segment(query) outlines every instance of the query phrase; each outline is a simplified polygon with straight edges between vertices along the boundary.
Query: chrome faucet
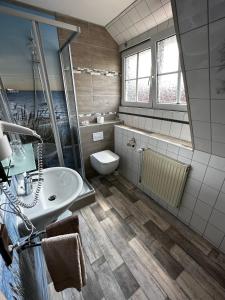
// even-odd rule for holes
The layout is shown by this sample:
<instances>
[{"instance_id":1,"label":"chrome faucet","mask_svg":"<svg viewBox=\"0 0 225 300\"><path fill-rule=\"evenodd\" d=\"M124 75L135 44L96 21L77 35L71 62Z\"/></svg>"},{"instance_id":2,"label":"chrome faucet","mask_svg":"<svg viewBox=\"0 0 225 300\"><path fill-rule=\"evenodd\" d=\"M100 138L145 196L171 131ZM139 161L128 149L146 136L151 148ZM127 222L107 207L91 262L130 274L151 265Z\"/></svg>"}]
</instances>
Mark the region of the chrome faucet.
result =
<instances>
[{"instance_id":1,"label":"chrome faucet","mask_svg":"<svg viewBox=\"0 0 225 300\"><path fill-rule=\"evenodd\" d=\"M24 178L24 189L25 195L29 195L31 194L33 189L32 178L29 173L27 173L29 174L25 173Z\"/></svg>"},{"instance_id":2,"label":"chrome faucet","mask_svg":"<svg viewBox=\"0 0 225 300\"><path fill-rule=\"evenodd\" d=\"M33 189L32 178L30 174L26 172L23 173L18 175L17 176L18 183L17 188L17 195L20 196L26 196L31 194Z\"/></svg>"}]
</instances>

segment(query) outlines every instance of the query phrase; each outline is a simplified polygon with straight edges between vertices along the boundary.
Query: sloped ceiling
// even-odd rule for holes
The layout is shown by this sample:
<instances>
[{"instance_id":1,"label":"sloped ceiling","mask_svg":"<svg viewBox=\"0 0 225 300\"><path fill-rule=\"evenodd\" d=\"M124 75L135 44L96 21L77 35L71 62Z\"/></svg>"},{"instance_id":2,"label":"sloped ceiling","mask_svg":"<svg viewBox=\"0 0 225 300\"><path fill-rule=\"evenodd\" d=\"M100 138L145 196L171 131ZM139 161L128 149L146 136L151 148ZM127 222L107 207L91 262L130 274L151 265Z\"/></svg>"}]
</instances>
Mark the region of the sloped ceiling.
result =
<instances>
[{"instance_id":1,"label":"sloped ceiling","mask_svg":"<svg viewBox=\"0 0 225 300\"><path fill-rule=\"evenodd\" d=\"M207 0L172 0L172 3L177 34L180 42L181 56L183 60L184 79L186 84L187 93L189 97L190 115L190 120L192 124L194 148L203 151L219 156L225 157L225 53L224 47L225 43L224 31L225 33L225 1L209 1L209 5Z\"/></svg>"},{"instance_id":2,"label":"sloped ceiling","mask_svg":"<svg viewBox=\"0 0 225 300\"><path fill-rule=\"evenodd\" d=\"M66 15L104 26L121 13L125 9L135 1L133 0L19 0L15 1L23 3L47 10Z\"/></svg>"},{"instance_id":3,"label":"sloped ceiling","mask_svg":"<svg viewBox=\"0 0 225 300\"><path fill-rule=\"evenodd\" d=\"M106 28L119 45L160 24L167 20L172 19L172 12L170 0L137 0L122 13L116 18L107 25Z\"/></svg>"}]
</instances>

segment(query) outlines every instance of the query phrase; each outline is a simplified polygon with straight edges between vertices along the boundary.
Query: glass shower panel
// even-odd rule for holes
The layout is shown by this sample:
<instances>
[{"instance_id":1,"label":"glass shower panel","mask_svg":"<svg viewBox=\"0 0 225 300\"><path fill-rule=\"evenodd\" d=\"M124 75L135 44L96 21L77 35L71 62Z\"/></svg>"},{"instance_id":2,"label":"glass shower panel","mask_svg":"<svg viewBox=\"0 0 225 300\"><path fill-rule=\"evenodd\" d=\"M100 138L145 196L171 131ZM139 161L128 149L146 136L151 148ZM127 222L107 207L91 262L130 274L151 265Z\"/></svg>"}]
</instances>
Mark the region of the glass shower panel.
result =
<instances>
[{"instance_id":1,"label":"glass shower panel","mask_svg":"<svg viewBox=\"0 0 225 300\"><path fill-rule=\"evenodd\" d=\"M84 178L85 174L83 165L82 150L80 141L80 137L79 122L77 109L76 98L75 86L72 61L70 44L68 44L63 48L59 52L60 59L63 78L64 89L65 91L66 103L68 114L69 128L70 126L71 141L70 154L68 151L69 156L65 156L65 163L67 159L72 157L75 168Z\"/></svg>"}]
</instances>

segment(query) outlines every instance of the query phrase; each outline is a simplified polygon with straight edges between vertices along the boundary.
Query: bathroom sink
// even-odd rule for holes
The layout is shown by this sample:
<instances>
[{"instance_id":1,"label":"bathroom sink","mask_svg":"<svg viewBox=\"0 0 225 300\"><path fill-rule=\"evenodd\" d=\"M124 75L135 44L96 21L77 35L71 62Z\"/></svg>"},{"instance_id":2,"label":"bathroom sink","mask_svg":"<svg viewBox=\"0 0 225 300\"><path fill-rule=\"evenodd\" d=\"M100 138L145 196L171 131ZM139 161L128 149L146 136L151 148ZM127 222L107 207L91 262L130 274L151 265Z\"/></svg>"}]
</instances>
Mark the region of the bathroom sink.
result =
<instances>
[{"instance_id":1,"label":"bathroom sink","mask_svg":"<svg viewBox=\"0 0 225 300\"><path fill-rule=\"evenodd\" d=\"M30 219L37 230L42 230L50 223L54 221L65 211L71 206L79 195L82 189L83 185L83 181L80 175L75 171L69 168L61 167L55 167L51 168L43 169L43 180L42 185L39 196L39 201L32 209L22 208L22 212ZM31 174L33 181L33 193L27 196L21 196L20 198L23 202L27 203L31 203L34 198L34 194L36 189L38 176L36 175L32 176L32 172ZM18 218L18 227L21 235L28 234L24 227L22 220Z\"/></svg>"}]
</instances>

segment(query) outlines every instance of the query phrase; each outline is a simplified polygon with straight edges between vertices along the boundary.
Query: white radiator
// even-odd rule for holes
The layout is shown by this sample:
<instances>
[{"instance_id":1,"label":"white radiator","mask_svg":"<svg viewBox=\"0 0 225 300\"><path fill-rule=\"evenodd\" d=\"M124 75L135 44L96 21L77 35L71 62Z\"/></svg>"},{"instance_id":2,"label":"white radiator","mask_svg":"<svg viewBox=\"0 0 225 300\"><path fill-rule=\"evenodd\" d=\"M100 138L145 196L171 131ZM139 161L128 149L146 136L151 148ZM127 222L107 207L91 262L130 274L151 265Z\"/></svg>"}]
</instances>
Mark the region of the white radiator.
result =
<instances>
[{"instance_id":1,"label":"white radiator","mask_svg":"<svg viewBox=\"0 0 225 300\"><path fill-rule=\"evenodd\" d=\"M188 173L190 169L190 165L184 164L152 150L148 149L143 152L142 166L141 175L141 184L151 192L157 196L161 199L167 202L170 206L177 207L180 205L181 199L185 185Z\"/></svg>"}]
</instances>

